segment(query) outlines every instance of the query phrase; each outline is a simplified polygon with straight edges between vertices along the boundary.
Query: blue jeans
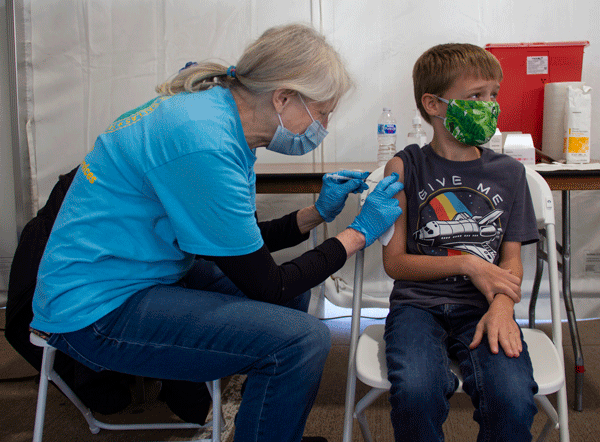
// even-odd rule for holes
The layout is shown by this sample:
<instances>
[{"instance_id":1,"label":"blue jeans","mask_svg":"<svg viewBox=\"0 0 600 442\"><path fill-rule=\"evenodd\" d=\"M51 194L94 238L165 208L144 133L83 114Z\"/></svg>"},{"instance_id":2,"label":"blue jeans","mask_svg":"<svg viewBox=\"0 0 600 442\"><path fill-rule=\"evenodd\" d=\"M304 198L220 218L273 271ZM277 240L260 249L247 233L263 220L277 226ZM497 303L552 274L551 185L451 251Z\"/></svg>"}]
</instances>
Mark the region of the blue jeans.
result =
<instances>
[{"instance_id":1,"label":"blue jeans","mask_svg":"<svg viewBox=\"0 0 600 442\"><path fill-rule=\"evenodd\" d=\"M407 305L393 305L386 320L385 340L389 382L393 385L390 390L391 418L396 441L444 441L442 426L447 417L449 409L449 401L459 382L449 368L449 357L458 360L463 377L463 389L470 397L475 407L474 418L480 427L477 441L532 441L530 430L537 408L533 398L538 389L533 377L531 362L524 341L522 354L516 358L507 358L502 350L495 355L490 351L486 335L480 345L473 350L469 349L477 324L486 310L466 305L446 304L425 310Z\"/></svg>"},{"instance_id":2,"label":"blue jeans","mask_svg":"<svg viewBox=\"0 0 600 442\"><path fill-rule=\"evenodd\" d=\"M296 309L247 299L211 262L200 260L180 284L172 286L155 286L135 294L120 307L93 324L79 331L52 335L48 343L97 371L105 369L146 377L204 382L236 374L248 374L247 383L236 421L235 442L258 441L300 441L307 418L316 396L325 362L331 346L329 329L316 318ZM294 299L292 307L308 309L309 293Z\"/></svg>"}]
</instances>

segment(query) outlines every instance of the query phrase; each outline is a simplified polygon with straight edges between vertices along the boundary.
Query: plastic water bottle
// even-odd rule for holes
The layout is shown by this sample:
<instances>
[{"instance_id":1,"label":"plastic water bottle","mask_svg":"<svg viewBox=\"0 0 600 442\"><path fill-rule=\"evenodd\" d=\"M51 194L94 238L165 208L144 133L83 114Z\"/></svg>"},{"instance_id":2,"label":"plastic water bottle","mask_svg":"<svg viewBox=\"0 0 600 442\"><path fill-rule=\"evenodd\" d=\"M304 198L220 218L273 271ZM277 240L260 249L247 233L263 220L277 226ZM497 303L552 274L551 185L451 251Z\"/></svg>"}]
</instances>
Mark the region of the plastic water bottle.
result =
<instances>
[{"instance_id":1,"label":"plastic water bottle","mask_svg":"<svg viewBox=\"0 0 600 442\"><path fill-rule=\"evenodd\" d=\"M396 121L390 109L385 107L384 107L381 116L379 117L378 124L377 137L378 145L377 162L378 166L384 166L396 153Z\"/></svg>"},{"instance_id":2,"label":"plastic water bottle","mask_svg":"<svg viewBox=\"0 0 600 442\"><path fill-rule=\"evenodd\" d=\"M422 128L422 120L420 114L417 109L415 115L412 120L412 128L407 135L407 145L416 144L422 147L427 143L427 139L426 132Z\"/></svg>"}]
</instances>

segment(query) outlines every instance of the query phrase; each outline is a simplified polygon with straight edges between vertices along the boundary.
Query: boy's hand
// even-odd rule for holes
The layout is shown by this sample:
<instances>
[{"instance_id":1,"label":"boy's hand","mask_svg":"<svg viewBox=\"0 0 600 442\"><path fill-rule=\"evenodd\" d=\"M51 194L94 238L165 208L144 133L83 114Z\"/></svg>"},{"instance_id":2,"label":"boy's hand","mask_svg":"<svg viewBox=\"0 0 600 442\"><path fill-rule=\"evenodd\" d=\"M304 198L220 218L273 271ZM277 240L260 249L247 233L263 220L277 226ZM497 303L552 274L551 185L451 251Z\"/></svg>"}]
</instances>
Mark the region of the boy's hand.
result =
<instances>
[{"instance_id":1,"label":"boy's hand","mask_svg":"<svg viewBox=\"0 0 600 442\"><path fill-rule=\"evenodd\" d=\"M522 351L522 344L520 336L520 330L513 317L514 309L514 302L507 296L500 294L495 297L488 310L477 325L474 337L469 347L471 349L476 348L481 342L485 333L487 333L489 345L493 354L499 353L499 343L507 357L518 357Z\"/></svg>"},{"instance_id":2,"label":"boy's hand","mask_svg":"<svg viewBox=\"0 0 600 442\"><path fill-rule=\"evenodd\" d=\"M517 276L512 274L510 270L504 269L475 256L471 256L471 271L467 273L473 283L487 299L491 305L496 294L501 293L506 295L516 303L520 302L521 298L521 288L520 290L521 279Z\"/></svg>"}]
</instances>

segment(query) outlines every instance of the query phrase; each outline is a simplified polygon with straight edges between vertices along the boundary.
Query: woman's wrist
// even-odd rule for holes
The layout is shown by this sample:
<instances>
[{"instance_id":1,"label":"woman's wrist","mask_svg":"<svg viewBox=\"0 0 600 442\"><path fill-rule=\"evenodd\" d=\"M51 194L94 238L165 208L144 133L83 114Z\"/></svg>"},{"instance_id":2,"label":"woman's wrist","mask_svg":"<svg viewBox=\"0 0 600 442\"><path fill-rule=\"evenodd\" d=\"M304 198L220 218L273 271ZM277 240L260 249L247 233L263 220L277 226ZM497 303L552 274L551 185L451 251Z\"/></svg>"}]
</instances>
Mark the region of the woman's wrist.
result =
<instances>
[{"instance_id":1,"label":"woman's wrist","mask_svg":"<svg viewBox=\"0 0 600 442\"><path fill-rule=\"evenodd\" d=\"M366 239L364 234L352 228L348 228L343 231L339 233L336 237L342 244L346 250L347 258L348 258L355 254L359 250L363 249L366 244Z\"/></svg>"},{"instance_id":2,"label":"woman's wrist","mask_svg":"<svg viewBox=\"0 0 600 442\"><path fill-rule=\"evenodd\" d=\"M307 233L325 221L322 218L314 205L312 205L302 209L297 212L297 222L299 230L303 234Z\"/></svg>"}]
</instances>

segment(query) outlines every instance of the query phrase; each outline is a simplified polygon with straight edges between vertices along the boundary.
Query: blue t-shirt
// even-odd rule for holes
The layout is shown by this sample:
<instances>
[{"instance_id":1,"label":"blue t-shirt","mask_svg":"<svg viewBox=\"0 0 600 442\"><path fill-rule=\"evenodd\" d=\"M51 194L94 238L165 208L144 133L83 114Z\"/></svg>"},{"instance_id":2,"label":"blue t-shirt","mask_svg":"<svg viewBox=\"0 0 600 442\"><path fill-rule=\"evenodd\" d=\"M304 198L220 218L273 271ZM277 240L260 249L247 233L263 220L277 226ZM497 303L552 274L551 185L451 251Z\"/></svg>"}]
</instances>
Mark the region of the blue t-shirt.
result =
<instances>
[{"instance_id":1,"label":"blue t-shirt","mask_svg":"<svg viewBox=\"0 0 600 442\"><path fill-rule=\"evenodd\" d=\"M255 194L256 178L253 168L256 158L245 139L236 104L229 90L217 86L203 92L183 93L170 97L159 97L120 117L97 140L93 150L85 158L63 202L41 261L33 304L34 317L31 327L47 332L70 332L86 327L121 305L129 297L140 290L154 285L175 283L190 269L195 255L226 256L244 255L258 250L264 243L255 217Z\"/></svg>"}]
</instances>

